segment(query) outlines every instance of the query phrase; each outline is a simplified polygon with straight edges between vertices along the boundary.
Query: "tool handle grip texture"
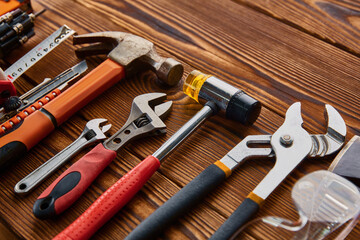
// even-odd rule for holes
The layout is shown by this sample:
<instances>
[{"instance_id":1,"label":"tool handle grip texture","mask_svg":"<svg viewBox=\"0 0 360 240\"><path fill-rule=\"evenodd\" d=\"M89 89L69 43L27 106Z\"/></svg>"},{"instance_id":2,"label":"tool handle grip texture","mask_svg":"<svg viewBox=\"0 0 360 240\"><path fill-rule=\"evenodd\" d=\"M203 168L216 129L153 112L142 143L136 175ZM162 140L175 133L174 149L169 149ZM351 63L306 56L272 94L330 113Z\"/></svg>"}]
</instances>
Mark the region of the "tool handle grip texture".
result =
<instances>
[{"instance_id":1,"label":"tool handle grip texture","mask_svg":"<svg viewBox=\"0 0 360 240\"><path fill-rule=\"evenodd\" d=\"M62 124L65 121L72 115L83 107L96 97L116 83L125 76L125 68L114 61L110 59L107 59L97 67L84 77L78 81L59 96L55 99L43 107L53 115L56 120L58 125Z\"/></svg>"},{"instance_id":2,"label":"tool handle grip texture","mask_svg":"<svg viewBox=\"0 0 360 240\"><path fill-rule=\"evenodd\" d=\"M73 204L85 191L95 179L104 169L107 166L116 158L116 152L105 148L100 142L99 144L75 163L55 180L38 198L33 207L33 212L36 217L42 219L53 217L61 213Z\"/></svg>"},{"instance_id":3,"label":"tool handle grip texture","mask_svg":"<svg viewBox=\"0 0 360 240\"><path fill-rule=\"evenodd\" d=\"M246 198L242 203L232 214L225 222L214 234L210 239L211 240L221 240L228 239L249 221L258 211L260 207L258 203L253 200L249 198Z\"/></svg>"},{"instance_id":4,"label":"tool handle grip texture","mask_svg":"<svg viewBox=\"0 0 360 240\"><path fill-rule=\"evenodd\" d=\"M123 206L129 202L132 198L142 187L147 181L156 171L160 166L160 161L156 158L152 156L149 156L140 163L114 184L97 199L86 211L69 226L54 238L58 240L63 239L75 239L79 240L88 239L103 225L115 215Z\"/></svg>"},{"instance_id":5,"label":"tool handle grip texture","mask_svg":"<svg viewBox=\"0 0 360 240\"><path fill-rule=\"evenodd\" d=\"M61 92L59 89L55 89L49 93L45 96L38 100L34 103L23 110L10 119L0 125L0 136L4 134L8 131L15 127L16 127L16 125L21 123L24 119L39 109L57 96L61 94Z\"/></svg>"},{"instance_id":6,"label":"tool handle grip texture","mask_svg":"<svg viewBox=\"0 0 360 240\"><path fill-rule=\"evenodd\" d=\"M174 221L197 204L226 179L226 175L223 170L214 164L208 167L201 173L183 188L160 207L139 225L126 237L126 240L130 240L153 239L169 226L170 223Z\"/></svg>"},{"instance_id":7,"label":"tool handle grip texture","mask_svg":"<svg viewBox=\"0 0 360 240\"><path fill-rule=\"evenodd\" d=\"M36 111L28 117L13 130L6 134L0 137L0 170L4 170L8 165L15 162L19 159L31 148L54 129L54 126L50 118L40 111Z\"/></svg>"},{"instance_id":8,"label":"tool handle grip texture","mask_svg":"<svg viewBox=\"0 0 360 240\"><path fill-rule=\"evenodd\" d=\"M107 59L96 68L65 91L59 96L44 106L41 111L37 111L26 118L14 128L0 138L0 171L8 164L17 160L23 156L26 152L46 136L57 126L64 122L73 114L99 95L108 88L120 80L125 76L125 71L124 67L109 59ZM42 111L47 112L46 116ZM40 117L42 119L35 120ZM50 118L55 122L53 123Z\"/></svg>"}]
</instances>

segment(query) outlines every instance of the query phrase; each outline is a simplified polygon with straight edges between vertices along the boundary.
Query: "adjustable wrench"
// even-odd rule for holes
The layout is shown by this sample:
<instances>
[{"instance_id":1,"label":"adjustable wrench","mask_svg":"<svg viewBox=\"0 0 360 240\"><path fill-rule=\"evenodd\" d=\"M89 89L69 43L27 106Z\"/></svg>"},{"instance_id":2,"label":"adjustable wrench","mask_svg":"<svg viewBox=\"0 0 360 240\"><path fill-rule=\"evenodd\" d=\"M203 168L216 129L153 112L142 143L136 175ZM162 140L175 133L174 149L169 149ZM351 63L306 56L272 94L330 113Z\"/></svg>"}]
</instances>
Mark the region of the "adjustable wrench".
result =
<instances>
[{"instance_id":1,"label":"adjustable wrench","mask_svg":"<svg viewBox=\"0 0 360 240\"><path fill-rule=\"evenodd\" d=\"M251 216L257 212L261 204L267 197L305 157L309 158L320 157L331 154L340 149L344 142L346 133L346 126L344 121L338 112L331 105L326 105L326 110L328 122L328 130L326 134L310 135L301 127L302 121L300 107L300 103L294 103L287 111L284 124L272 135L258 135L248 136L244 139L221 159L208 167L200 174L166 202L139 225L126 237L126 240L154 239L158 235L164 230L169 227L169 223L174 221L193 207L225 180L238 167L247 160L251 159L268 157L268 158L276 156L277 161L274 167L265 178L225 223L215 234L211 239L227 239L238 229L249 220ZM259 148L258 145L272 147L265 147Z\"/></svg>"},{"instance_id":2,"label":"adjustable wrench","mask_svg":"<svg viewBox=\"0 0 360 240\"><path fill-rule=\"evenodd\" d=\"M35 203L33 209L34 215L39 218L47 218L59 214L69 207L72 203L76 201L93 181L103 170L108 165L116 158L116 152L126 144L133 140L147 136L152 136L166 133L166 125L162 120L170 113L172 105L172 101L162 103L166 98L166 93L150 93L137 96L133 101L130 115L124 126L116 133L104 142L99 144L74 164L51 184L39 197ZM131 196L131 192L122 194L125 199ZM129 182L127 187L131 188L131 185L136 185L136 182ZM118 202L126 201L119 197ZM95 221L101 218L90 219ZM112 215L117 212L111 212Z\"/></svg>"},{"instance_id":3,"label":"adjustable wrench","mask_svg":"<svg viewBox=\"0 0 360 240\"><path fill-rule=\"evenodd\" d=\"M119 32L104 32L100 33L96 33L74 36L74 44L78 44L95 43L76 50L77 56L85 56L108 53L109 58L53 100L40 109L24 119L19 127L8 132L0 138L0 170L5 168L9 164L13 163L22 157L28 150L34 146L42 139L76 112L85 106L103 92L125 77L131 77L144 70L152 70L162 82L170 86L176 85L181 79L183 72L183 66L177 61L170 58L164 58L157 54L153 43L138 36L127 33Z\"/></svg>"},{"instance_id":4,"label":"adjustable wrench","mask_svg":"<svg viewBox=\"0 0 360 240\"><path fill-rule=\"evenodd\" d=\"M111 124L104 125L108 121L105 119L95 119L88 121L83 131L80 135L75 141L53 157L24 178L15 185L14 191L19 194L24 194L28 193L41 183L45 179L59 168L81 150L90 144L95 143L101 140L106 139L105 133L111 128Z\"/></svg>"}]
</instances>

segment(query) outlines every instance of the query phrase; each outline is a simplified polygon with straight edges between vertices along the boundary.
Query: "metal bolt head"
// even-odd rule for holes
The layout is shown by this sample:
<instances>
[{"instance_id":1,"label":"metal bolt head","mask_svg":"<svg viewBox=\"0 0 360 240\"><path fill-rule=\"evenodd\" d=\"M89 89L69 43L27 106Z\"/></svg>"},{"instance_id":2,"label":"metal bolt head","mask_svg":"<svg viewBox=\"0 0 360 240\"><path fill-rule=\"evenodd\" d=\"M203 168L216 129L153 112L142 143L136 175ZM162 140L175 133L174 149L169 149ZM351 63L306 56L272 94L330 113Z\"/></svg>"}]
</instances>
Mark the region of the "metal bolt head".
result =
<instances>
[{"instance_id":1,"label":"metal bolt head","mask_svg":"<svg viewBox=\"0 0 360 240\"><path fill-rule=\"evenodd\" d=\"M281 136L280 139L281 144L287 147L291 146L293 142L293 138L289 135L287 134L285 134Z\"/></svg>"}]
</instances>

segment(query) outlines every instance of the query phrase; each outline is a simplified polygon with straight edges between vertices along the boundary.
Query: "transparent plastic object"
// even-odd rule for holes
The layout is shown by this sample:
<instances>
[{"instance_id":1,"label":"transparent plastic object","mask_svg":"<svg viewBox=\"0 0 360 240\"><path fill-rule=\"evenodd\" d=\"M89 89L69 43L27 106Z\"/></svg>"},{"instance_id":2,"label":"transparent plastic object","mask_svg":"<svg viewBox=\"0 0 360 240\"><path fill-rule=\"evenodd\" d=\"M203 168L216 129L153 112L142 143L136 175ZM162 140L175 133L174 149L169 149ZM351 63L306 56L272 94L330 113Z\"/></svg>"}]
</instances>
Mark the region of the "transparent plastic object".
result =
<instances>
[{"instance_id":1,"label":"transparent plastic object","mask_svg":"<svg viewBox=\"0 0 360 240\"><path fill-rule=\"evenodd\" d=\"M200 90L203 84L211 75L208 75L196 70L193 70L188 76L185 81L183 87L183 92L198 102L199 102L198 97Z\"/></svg>"},{"instance_id":2,"label":"transparent plastic object","mask_svg":"<svg viewBox=\"0 0 360 240\"><path fill-rule=\"evenodd\" d=\"M308 239L315 240L319 240L323 239L345 223L350 222L336 238L336 240L344 239L349 234L360 218L360 194L358 189L353 183L342 177L329 171L321 170L309 174L300 179L294 186L292 190L292 198L300 217L299 221L293 221L275 216L269 216L257 219L248 223L244 228L240 229L232 239L239 239L239 233L249 226L257 228L257 232L266 230L269 237L269 227L274 228L271 230L277 229L274 235L279 237L285 233L293 232L292 237L293 240L303 240Z\"/></svg>"},{"instance_id":3,"label":"transparent plastic object","mask_svg":"<svg viewBox=\"0 0 360 240\"><path fill-rule=\"evenodd\" d=\"M329 234L348 221L356 216L360 208L360 194L356 186L344 178L329 171L322 170L307 175L300 179L295 185L292 191L292 198L299 212L302 222L306 221L307 222L300 234L295 234L294 239L322 239Z\"/></svg>"}]
</instances>

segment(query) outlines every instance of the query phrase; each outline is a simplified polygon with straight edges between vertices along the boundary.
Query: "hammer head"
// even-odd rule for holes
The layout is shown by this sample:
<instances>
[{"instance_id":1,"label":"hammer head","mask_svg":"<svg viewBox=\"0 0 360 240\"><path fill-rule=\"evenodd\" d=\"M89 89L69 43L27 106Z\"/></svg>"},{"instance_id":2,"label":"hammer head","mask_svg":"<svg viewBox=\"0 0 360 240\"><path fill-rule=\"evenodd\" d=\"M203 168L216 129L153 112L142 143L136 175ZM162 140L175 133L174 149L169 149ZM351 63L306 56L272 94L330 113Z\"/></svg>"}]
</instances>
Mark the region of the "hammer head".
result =
<instances>
[{"instance_id":1,"label":"hammer head","mask_svg":"<svg viewBox=\"0 0 360 240\"><path fill-rule=\"evenodd\" d=\"M141 69L142 70L146 70L150 69L155 72L158 78L167 85L172 86L176 85L181 79L183 72L183 67L181 63L171 58L164 58L158 55L156 51L153 43L141 37L132 34L121 32L98 32L82 35L74 36L73 41L74 45L88 43L94 43L94 44L76 50L76 55L81 58L92 55L103 54L108 54L108 57L114 61L125 67L127 76L132 76Z\"/></svg>"}]
</instances>

